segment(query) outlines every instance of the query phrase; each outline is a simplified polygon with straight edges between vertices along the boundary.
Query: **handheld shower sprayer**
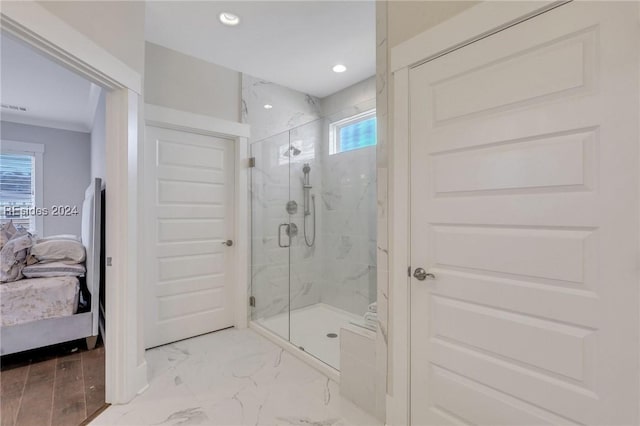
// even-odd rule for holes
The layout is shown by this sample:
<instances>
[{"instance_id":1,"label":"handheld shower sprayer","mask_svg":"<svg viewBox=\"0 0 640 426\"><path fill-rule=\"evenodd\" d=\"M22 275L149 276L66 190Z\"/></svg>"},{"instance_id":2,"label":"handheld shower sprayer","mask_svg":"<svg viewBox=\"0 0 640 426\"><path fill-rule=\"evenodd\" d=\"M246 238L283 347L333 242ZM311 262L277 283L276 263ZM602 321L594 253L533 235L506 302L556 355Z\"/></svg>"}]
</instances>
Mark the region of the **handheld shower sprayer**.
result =
<instances>
[{"instance_id":1,"label":"handheld shower sprayer","mask_svg":"<svg viewBox=\"0 0 640 426\"><path fill-rule=\"evenodd\" d=\"M305 163L303 167L303 174L304 214L303 223L305 242L308 247L310 247L314 245L316 233L315 202L315 195L310 194L312 187L310 183L310 172L311 168L309 163ZM307 231L307 216L312 216L313 224L313 236L308 238ZM311 204L313 208L313 212L311 208Z\"/></svg>"},{"instance_id":2,"label":"handheld shower sprayer","mask_svg":"<svg viewBox=\"0 0 640 426\"><path fill-rule=\"evenodd\" d=\"M303 171L304 175L303 179L304 207L304 215L307 216L311 214L310 209L309 199L310 195L310 191L312 187L310 184L310 177L309 175L310 171L310 167L309 163L305 163L303 167Z\"/></svg>"}]
</instances>

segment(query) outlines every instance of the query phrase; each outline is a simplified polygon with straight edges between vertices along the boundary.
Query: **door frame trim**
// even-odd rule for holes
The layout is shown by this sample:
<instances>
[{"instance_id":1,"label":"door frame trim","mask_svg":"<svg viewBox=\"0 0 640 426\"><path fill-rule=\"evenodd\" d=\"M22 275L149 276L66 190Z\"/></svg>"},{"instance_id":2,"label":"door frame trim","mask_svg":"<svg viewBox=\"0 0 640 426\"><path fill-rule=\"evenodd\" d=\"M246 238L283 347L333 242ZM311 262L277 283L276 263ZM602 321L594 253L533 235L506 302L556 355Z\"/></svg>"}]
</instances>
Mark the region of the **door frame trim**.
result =
<instances>
[{"instance_id":1,"label":"door frame trim","mask_svg":"<svg viewBox=\"0 0 640 426\"><path fill-rule=\"evenodd\" d=\"M168 129L224 138L229 139L233 139L241 137L248 138L250 134L250 126L247 124L188 112L151 104L147 103L145 106L145 117L146 125Z\"/></svg>"},{"instance_id":2,"label":"door frame trim","mask_svg":"<svg viewBox=\"0 0 640 426\"><path fill-rule=\"evenodd\" d=\"M142 86L142 78L140 74L85 35L36 2L3 2L0 14L0 26L4 32L31 46L45 56L73 72L105 89L106 93L106 113L105 128L107 141L105 157L107 189L106 220L108 229L117 229L121 232L106 233L106 252L113 262L105 275L106 319L109 324L106 329L105 370L106 401L110 403L126 403L147 387L147 367L140 341L140 331L137 326L140 301L138 294L138 278L140 257L138 229L142 219L137 196L139 191L138 171L140 166L138 153L140 97Z\"/></svg>"},{"instance_id":3,"label":"door frame trim","mask_svg":"<svg viewBox=\"0 0 640 426\"><path fill-rule=\"evenodd\" d=\"M390 164L388 197L389 225L389 327L388 366L390 379L387 391L387 425L411 425L411 394L410 289L411 279L407 272L410 266L410 185L411 181L410 158L410 94L409 75L410 69L447 54L517 24L570 2L566 0L544 0L540 1L506 2L483 2L424 32L396 46L391 49L392 97L394 106L391 131L392 141L389 145Z\"/></svg>"},{"instance_id":4,"label":"door frame trim","mask_svg":"<svg viewBox=\"0 0 640 426\"><path fill-rule=\"evenodd\" d=\"M150 104L145 104L145 125L167 129L223 138L234 141L234 237L233 255L234 315L234 327L239 328L248 328L249 302L249 263L250 249L249 226L248 220L250 195L248 182L249 168L249 157L248 138L250 134L250 124L236 122ZM141 286L146 287L146 277L142 275Z\"/></svg>"}]
</instances>

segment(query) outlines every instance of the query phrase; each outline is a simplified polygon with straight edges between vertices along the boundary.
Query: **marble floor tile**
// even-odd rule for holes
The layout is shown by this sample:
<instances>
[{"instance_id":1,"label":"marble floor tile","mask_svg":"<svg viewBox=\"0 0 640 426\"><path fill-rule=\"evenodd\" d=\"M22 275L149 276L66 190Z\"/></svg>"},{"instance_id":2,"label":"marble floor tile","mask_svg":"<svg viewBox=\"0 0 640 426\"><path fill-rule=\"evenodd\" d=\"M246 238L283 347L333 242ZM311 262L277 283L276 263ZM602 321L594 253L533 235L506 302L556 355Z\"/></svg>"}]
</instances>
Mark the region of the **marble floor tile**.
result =
<instances>
[{"instance_id":1,"label":"marble floor tile","mask_svg":"<svg viewBox=\"0 0 640 426\"><path fill-rule=\"evenodd\" d=\"M146 351L149 368L149 389L128 404L111 406L90 424L95 426L192 425L239 425L372 426L381 424L339 395L339 385L269 341L251 330L228 329Z\"/></svg>"}]
</instances>

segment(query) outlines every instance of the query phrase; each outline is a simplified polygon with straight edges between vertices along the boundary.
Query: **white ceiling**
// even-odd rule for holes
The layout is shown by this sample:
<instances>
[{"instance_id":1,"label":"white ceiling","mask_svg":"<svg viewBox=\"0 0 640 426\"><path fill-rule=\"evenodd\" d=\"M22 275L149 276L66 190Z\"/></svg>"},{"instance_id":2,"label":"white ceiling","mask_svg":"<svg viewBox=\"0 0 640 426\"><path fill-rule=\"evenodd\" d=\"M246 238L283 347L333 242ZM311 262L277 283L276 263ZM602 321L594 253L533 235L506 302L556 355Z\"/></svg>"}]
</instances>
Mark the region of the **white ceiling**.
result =
<instances>
[{"instance_id":1,"label":"white ceiling","mask_svg":"<svg viewBox=\"0 0 640 426\"><path fill-rule=\"evenodd\" d=\"M6 121L85 132L91 132L101 89L97 86L38 53L30 47L2 33L0 37L0 69L1 83L0 100L2 105L12 105L26 108L26 112L4 108L0 108L0 118Z\"/></svg>"},{"instance_id":2,"label":"white ceiling","mask_svg":"<svg viewBox=\"0 0 640 426\"><path fill-rule=\"evenodd\" d=\"M375 71L375 1L146 1L146 39L151 42L235 70L312 95L322 98L374 75ZM224 11L240 15L241 21L237 27L222 26L217 16ZM332 72L332 66L340 62L348 67L347 71L340 74Z\"/></svg>"}]
</instances>

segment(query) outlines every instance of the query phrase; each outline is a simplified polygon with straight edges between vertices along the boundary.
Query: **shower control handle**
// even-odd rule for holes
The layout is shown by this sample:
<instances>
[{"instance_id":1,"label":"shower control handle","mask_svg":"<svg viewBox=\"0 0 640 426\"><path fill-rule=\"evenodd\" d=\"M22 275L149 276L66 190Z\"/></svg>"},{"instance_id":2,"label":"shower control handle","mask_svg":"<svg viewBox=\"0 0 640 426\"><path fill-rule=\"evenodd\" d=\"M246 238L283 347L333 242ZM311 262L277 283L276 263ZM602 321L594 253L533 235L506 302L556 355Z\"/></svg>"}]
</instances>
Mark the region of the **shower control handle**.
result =
<instances>
[{"instance_id":1,"label":"shower control handle","mask_svg":"<svg viewBox=\"0 0 640 426\"><path fill-rule=\"evenodd\" d=\"M428 273L425 269L421 268L418 268L414 271L413 276L420 281L425 281L423 280L428 279L432 280L436 278L434 274Z\"/></svg>"},{"instance_id":2,"label":"shower control handle","mask_svg":"<svg viewBox=\"0 0 640 426\"><path fill-rule=\"evenodd\" d=\"M290 224L288 223L283 223L279 225L278 230L278 243L279 247L284 248L290 247L290 244L291 238L289 235ZM286 228L287 235L289 239L289 244L287 245L283 245L281 240L282 234L282 229L283 227L287 227Z\"/></svg>"}]
</instances>

